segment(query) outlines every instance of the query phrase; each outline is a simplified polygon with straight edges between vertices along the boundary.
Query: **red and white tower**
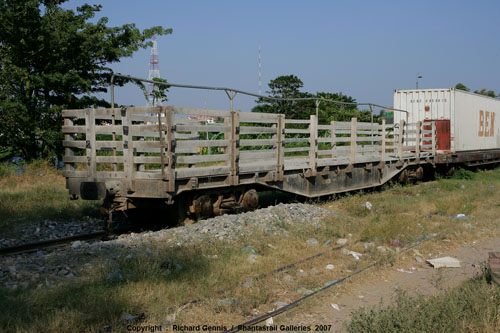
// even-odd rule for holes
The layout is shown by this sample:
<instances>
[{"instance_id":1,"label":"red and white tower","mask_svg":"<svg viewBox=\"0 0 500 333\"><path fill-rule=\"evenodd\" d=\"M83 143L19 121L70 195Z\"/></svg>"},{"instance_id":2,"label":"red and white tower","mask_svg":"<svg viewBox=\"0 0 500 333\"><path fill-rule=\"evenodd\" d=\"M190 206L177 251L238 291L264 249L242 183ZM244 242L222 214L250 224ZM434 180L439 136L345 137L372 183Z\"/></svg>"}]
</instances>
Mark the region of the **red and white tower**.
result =
<instances>
[{"instance_id":1,"label":"red and white tower","mask_svg":"<svg viewBox=\"0 0 500 333\"><path fill-rule=\"evenodd\" d=\"M155 78L160 78L159 56L157 42L155 35L152 40L153 46L152 44L150 59L150 63L148 75L148 80L152 80ZM155 88L154 84L149 83L147 86L148 98L148 105L155 106L159 105L159 101L155 100L153 92Z\"/></svg>"}]
</instances>

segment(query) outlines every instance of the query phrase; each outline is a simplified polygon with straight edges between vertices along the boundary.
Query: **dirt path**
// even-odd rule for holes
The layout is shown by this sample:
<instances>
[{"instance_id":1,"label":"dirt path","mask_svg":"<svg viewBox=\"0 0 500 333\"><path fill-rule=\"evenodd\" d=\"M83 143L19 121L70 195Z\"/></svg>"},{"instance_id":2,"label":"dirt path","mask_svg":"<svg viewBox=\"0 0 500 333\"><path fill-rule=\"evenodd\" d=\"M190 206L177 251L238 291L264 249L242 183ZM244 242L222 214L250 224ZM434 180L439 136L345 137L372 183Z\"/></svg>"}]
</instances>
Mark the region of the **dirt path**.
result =
<instances>
[{"instance_id":1,"label":"dirt path","mask_svg":"<svg viewBox=\"0 0 500 333\"><path fill-rule=\"evenodd\" d=\"M314 331L315 324L326 325L331 325L331 331L338 332L345 331L344 324L348 322L353 311L361 307L375 306L381 303L388 305L393 299L397 290L403 290L411 294L432 295L456 286L462 282L477 275L481 270L480 264L486 261L490 251L500 251L500 237L494 237L475 241L457 246L446 242L438 248L424 245L416 249L427 259L448 256L455 257L461 261L461 268L448 268L434 269L425 263L419 263L415 260L413 250L407 253L391 267L380 269L374 268L351 280L338 288L334 287L324 294L305 303L288 313L274 318L274 324L301 325L311 325L311 329ZM337 304L338 310L333 308L332 304Z\"/></svg>"}]
</instances>

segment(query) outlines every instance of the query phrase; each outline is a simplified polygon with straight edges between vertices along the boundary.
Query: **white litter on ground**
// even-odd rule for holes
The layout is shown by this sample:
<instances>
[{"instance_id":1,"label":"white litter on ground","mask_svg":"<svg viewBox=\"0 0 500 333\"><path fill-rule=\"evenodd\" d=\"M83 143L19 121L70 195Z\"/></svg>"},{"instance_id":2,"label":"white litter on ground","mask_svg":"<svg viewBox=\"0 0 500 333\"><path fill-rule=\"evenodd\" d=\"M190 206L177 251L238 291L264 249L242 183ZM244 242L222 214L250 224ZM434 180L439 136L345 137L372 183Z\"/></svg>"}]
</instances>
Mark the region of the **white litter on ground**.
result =
<instances>
[{"instance_id":1,"label":"white litter on ground","mask_svg":"<svg viewBox=\"0 0 500 333\"><path fill-rule=\"evenodd\" d=\"M458 259L450 257L440 257L442 258L430 259L426 261L435 268L441 268L445 267L446 268L459 268L461 267L460 262Z\"/></svg>"}]
</instances>

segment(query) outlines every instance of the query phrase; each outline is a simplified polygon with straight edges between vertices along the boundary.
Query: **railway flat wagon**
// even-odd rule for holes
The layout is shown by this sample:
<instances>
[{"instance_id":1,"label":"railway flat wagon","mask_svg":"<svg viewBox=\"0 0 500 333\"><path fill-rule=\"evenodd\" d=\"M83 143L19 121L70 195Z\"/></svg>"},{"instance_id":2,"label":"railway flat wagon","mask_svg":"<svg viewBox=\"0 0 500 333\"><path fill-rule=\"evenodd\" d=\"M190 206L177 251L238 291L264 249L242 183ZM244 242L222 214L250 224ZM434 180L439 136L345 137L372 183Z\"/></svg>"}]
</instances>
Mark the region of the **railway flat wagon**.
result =
<instances>
[{"instance_id":1,"label":"railway flat wagon","mask_svg":"<svg viewBox=\"0 0 500 333\"><path fill-rule=\"evenodd\" d=\"M497 117L500 111L498 101L449 89L439 90L395 91L395 106L401 113L396 112L394 124L358 122L356 117L347 122L335 121L320 124L315 114L306 119L288 119L282 114L243 112L231 110L212 110L169 106L84 109L63 111L64 157L67 186L71 197L93 200L103 199L103 212L109 214L160 206L175 212L179 220L204 218L229 212L252 210L258 206L258 193L262 190L278 190L309 198L379 186L396 177L402 180L422 178L426 171L440 165L446 167L459 163L470 165L493 163L500 161L499 133Z\"/></svg>"},{"instance_id":2,"label":"railway flat wagon","mask_svg":"<svg viewBox=\"0 0 500 333\"><path fill-rule=\"evenodd\" d=\"M394 115L395 122L403 119L410 122L425 121L434 121L436 125L437 145L436 149L439 155L439 161L443 162L464 163L468 165L474 165L498 162L498 151L500 147L500 122L498 118L500 114L500 100L490 97L451 88L445 89L395 90L394 95L394 108L408 111L408 113L398 113Z\"/></svg>"}]
</instances>

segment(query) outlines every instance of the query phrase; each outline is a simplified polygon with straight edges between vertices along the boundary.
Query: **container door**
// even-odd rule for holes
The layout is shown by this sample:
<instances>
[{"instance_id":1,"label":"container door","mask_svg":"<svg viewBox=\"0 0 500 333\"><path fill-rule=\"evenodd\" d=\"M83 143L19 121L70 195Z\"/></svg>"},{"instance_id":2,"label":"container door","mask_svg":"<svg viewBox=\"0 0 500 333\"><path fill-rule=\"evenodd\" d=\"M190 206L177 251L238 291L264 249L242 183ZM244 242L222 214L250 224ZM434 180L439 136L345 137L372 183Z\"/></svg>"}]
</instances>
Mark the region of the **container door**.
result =
<instances>
[{"instance_id":1,"label":"container door","mask_svg":"<svg viewBox=\"0 0 500 333\"><path fill-rule=\"evenodd\" d=\"M448 119L438 119L440 120L435 120L436 131L437 143L437 150L450 150L451 148L451 131L450 120Z\"/></svg>"}]
</instances>

